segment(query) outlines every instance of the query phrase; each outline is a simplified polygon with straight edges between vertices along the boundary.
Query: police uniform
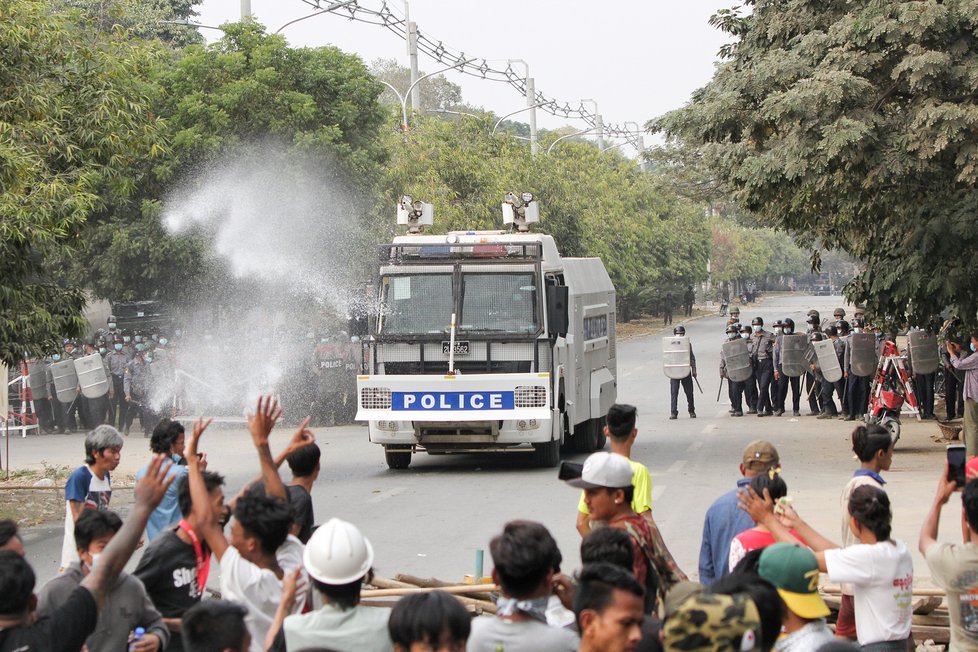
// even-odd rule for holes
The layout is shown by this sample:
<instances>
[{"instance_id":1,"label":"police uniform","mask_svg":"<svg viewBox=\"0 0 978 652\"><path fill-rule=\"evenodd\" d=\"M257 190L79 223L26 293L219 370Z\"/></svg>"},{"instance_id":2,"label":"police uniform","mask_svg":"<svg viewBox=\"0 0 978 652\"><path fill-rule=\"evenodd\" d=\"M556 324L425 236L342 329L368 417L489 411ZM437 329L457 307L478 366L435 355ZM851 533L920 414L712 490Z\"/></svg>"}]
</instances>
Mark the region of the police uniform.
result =
<instances>
[{"instance_id":1,"label":"police uniform","mask_svg":"<svg viewBox=\"0 0 978 652\"><path fill-rule=\"evenodd\" d=\"M792 399L793 416L799 416L800 398L800 377L789 377L784 374L782 363L783 337L787 334L794 334L793 321L789 333L784 332L785 325L783 323L781 332L775 334L775 343L773 352L774 366L777 376L774 385L775 401L775 416L781 416L785 411L785 406L789 385L792 392Z\"/></svg>"},{"instance_id":2,"label":"police uniform","mask_svg":"<svg viewBox=\"0 0 978 652\"><path fill-rule=\"evenodd\" d=\"M749 343L749 354L753 363L757 389L756 409L758 416L769 416L773 414L771 395L771 383L773 379L773 356L774 338L773 334L763 329L763 322L760 322L761 330L752 334Z\"/></svg>"},{"instance_id":3,"label":"police uniform","mask_svg":"<svg viewBox=\"0 0 978 652\"><path fill-rule=\"evenodd\" d=\"M105 361L109 371L109 378L113 388L112 404L114 408L114 417L113 422L118 424L119 430L124 430L126 426L128 407L124 386L124 380L126 365L131 361L125 350L120 336L117 341L113 343L113 347L105 357ZM119 347L117 351L116 344Z\"/></svg>"},{"instance_id":4,"label":"police uniform","mask_svg":"<svg viewBox=\"0 0 978 652\"><path fill-rule=\"evenodd\" d=\"M725 355L721 346L720 356L719 373L721 379L727 378L728 382L728 396L731 405L730 414L733 416L743 416L743 403L744 383L732 380L727 377ZM738 332L734 338L728 332L728 340L729 340L741 337Z\"/></svg>"}]
</instances>

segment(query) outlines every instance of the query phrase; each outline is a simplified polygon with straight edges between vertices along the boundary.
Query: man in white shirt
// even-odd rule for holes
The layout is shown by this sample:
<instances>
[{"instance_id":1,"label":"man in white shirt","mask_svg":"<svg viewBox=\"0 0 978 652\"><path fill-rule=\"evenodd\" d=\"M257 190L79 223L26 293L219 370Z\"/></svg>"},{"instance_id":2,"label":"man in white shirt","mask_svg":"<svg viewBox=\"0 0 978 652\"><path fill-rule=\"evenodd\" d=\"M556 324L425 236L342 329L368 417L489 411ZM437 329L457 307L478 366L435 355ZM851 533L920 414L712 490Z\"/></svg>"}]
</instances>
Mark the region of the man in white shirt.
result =
<instances>
[{"instance_id":1,"label":"man in white shirt","mask_svg":"<svg viewBox=\"0 0 978 652\"><path fill-rule=\"evenodd\" d=\"M303 544L289 533L293 517L286 501L286 489L280 478L269 448L268 437L281 413L278 402L270 397L260 397L255 415L248 415L248 425L260 460L265 496L258 491L249 490L237 500L233 507L234 518L230 540L226 538L212 507L203 477L197 451L200 436L210 421L197 421L187 448L188 474L194 515L198 521L201 534L220 564L222 598L247 606L248 614L246 621L251 639L250 652L263 652L267 632L272 624L282 595L282 581L286 573L302 568ZM294 612L300 612L304 608L307 580L301 570Z\"/></svg>"}]
</instances>

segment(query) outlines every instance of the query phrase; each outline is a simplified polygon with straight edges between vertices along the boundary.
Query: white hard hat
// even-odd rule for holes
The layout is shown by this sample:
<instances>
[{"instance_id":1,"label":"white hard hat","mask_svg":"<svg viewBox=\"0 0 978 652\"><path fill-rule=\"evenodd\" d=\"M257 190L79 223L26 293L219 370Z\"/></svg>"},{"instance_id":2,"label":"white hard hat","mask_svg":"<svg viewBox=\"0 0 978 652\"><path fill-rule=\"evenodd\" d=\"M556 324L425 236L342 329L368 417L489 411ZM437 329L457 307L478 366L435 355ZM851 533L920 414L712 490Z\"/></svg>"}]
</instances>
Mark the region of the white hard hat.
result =
<instances>
[{"instance_id":1,"label":"white hard hat","mask_svg":"<svg viewBox=\"0 0 978 652\"><path fill-rule=\"evenodd\" d=\"M304 565L309 575L322 583L332 585L342 585L351 583L365 576L371 568L374 556L372 545L353 524L336 518L332 518L316 529L306 545L304 553Z\"/></svg>"}]
</instances>

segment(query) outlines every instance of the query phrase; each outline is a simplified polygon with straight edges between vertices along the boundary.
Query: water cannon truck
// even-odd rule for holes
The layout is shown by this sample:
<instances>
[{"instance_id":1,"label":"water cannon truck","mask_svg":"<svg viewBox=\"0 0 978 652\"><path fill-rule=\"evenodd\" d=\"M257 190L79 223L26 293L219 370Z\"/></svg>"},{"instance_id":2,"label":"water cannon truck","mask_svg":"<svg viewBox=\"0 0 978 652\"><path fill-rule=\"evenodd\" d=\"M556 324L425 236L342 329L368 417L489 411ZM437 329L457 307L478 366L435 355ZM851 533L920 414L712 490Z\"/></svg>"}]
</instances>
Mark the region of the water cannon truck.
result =
<instances>
[{"instance_id":1,"label":"water cannon truck","mask_svg":"<svg viewBox=\"0 0 978 652\"><path fill-rule=\"evenodd\" d=\"M540 220L538 204L530 193L508 193L501 207L508 230L451 232L444 235L425 235L423 227L433 225L433 206L404 195L398 206L398 220L409 232L380 247L376 302L369 318L369 333L363 338L364 368L357 381L357 420L368 422L369 441L382 446L390 469L407 469L414 453L444 454L489 452L531 455L536 466L556 467L562 447L585 454L605 447L604 425L607 412L616 399L615 289L600 258L562 258L551 235L530 232L530 226Z\"/></svg>"}]
</instances>

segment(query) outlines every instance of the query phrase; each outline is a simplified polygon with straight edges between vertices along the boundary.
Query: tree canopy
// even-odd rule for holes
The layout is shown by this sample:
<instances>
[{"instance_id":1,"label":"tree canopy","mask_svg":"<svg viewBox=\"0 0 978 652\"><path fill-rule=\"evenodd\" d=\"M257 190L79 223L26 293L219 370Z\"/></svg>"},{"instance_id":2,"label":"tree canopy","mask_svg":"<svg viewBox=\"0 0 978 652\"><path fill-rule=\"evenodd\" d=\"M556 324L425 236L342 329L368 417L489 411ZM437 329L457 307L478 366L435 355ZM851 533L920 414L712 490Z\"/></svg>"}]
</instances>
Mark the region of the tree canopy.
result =
<instances>
[{"instance_id":1,"label":"tree canopy","mask_svg":"<svg viewBox=\"0 0 978 652\"><path fill-rule=\"evenodd\" d=\"M787 230L805 244L838 248L864 261L865 270L849 283L846 293L878 316L924 325L948 307L967 321L975 321L978 298L972 287L978 268L978 259L970 255L978 241L973 226L978 200L978 147L973 136L978 120L974 80L978 77L978 13L968 0L852 3L844 0L747 0L747 13L735 9L717 13L714 22L734 37L710 84L697 91L688 105L653 122L651 126L697 150L705 163L732 192L737 203L767 225Z\"/></svg>"}]
</instances>

